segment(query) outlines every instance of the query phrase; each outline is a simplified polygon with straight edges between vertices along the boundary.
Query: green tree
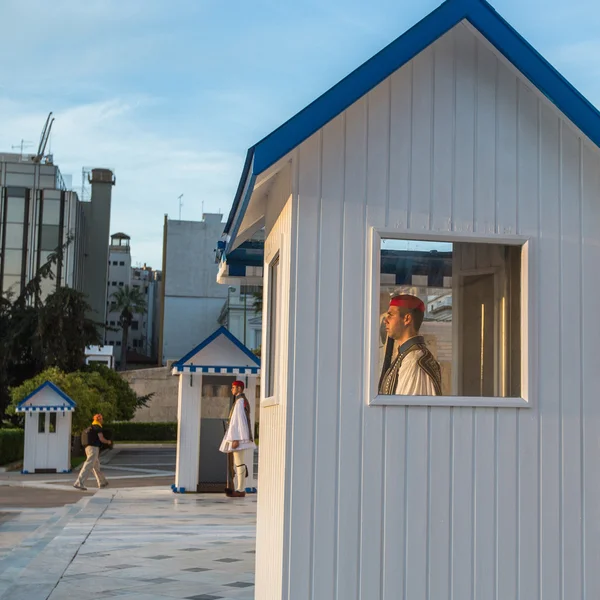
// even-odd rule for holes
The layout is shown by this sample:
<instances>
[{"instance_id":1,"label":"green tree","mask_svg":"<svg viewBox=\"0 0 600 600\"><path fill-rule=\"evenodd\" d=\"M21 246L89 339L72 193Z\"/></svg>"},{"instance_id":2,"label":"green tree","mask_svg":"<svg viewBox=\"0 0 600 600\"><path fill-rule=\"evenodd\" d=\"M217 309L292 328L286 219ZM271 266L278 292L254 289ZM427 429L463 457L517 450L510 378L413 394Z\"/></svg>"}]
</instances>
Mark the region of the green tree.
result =
<instances>
[{"instance_id":1,"label":"green tree","mask_svg":"<svg viewBox=\"0 0 600 600\"><path fill-rule=\"evenodd\" d=\"M90 425L94 414L101 413L107 423L114 420L130 420L135 415L135 410L141 406L146 406L152 395L138 397L127 382L119 374L103 365L90 365L79 371L66 373L55 367L48 368L34 377L26 381L21 385L11 390L11 403L10 412L14 414L17 404L46 381L51 381L67 394L77 405L73 415L73 432L78 433Z\"/></svg>"},{"instance_id":2,"label":"green tree","mask_svg":"<svg viewBox=\"0 0 600 600\"><path fill-rule=\"evenodd\" d=\"M85 364L85 346L101 344L97 324L86 317L92 309L87 302L84 294L71 288L62 287L47 297L43 306L39 311L38 328L43 355L42 359L45 366L55 366L66 372L78 370Z\"/></svg>"},{"instance_id":3,"label":"green tree","mask_svg":"<svg viewBox=\"0 0 600 600\"><path fill-rule=\"evenodd\" d=\"M55 266L62 263L65 248L71 243L69 238L65 245L56 249L19 293L6 293L0 297L0 422L4 416L11 399L9 388L18 386L50 366L58 366L67 371L80 368L84 361L84 347L100 342L97 324L85 316L86 303L83 294L63 287L43 299L41 285L44 280L54 281Z\"/></svg>"},{"instance_id":4,"label":"green tree","mask_svg":"<svg viewBox=\"0 0 600 600\"><path fill-rule=\"evenodd\" d=\"M86 371L98 373L106 385L106 393L115 401L117 413L114 420L123 421L128 421L132 419L137 409L146 406L154 394L138 396L125 379L120 374L104 365L96 363L85 367Z\"/></svg>"},{"instance_id":5,"label":"green tree","mask_svg":"<svg viewBox=\"0 0 600 600\"><path fill-rule=\"evenodd\" d=\"M72 428L74 433L78 433L89 426L95 413L101 413L107 421L114 420L118 412L114 397L111 393L107 393L108 387L98 372L83 372L65 373L54 366L40 373L11 390L11 398L12 402L9 411L13 414L17 404L45 382L50 381L56 385L76 403L76 408L73 414L73 423Z\"/></svg>"},{"instance_id":6,"label":"green tree","mask_svg":"<svg viewBox=\"0 0 600 600\"><path fill-rule=\"evenodd\" d=\"M122 329L121 359L120 366L121 370L125 370L127 362L127 354L129 330L134 319L134 314L145 314L147 309L146 306L146 299L138 287L130 287L126 285L116 291L112 294L113 310L120 312L120 325Z\"/></svg>"},{"instance_id":7,"label":"green tree","mask_svg":"<svg viewBox=\"0 0 600 600\"><path fill-rule=\"evenodd\" d=\"M255 314L262 314L263 306L263 297L262 288L260 292L254 292L252 293L253 299L253 307Z\"/></svg>"}]
</instances>

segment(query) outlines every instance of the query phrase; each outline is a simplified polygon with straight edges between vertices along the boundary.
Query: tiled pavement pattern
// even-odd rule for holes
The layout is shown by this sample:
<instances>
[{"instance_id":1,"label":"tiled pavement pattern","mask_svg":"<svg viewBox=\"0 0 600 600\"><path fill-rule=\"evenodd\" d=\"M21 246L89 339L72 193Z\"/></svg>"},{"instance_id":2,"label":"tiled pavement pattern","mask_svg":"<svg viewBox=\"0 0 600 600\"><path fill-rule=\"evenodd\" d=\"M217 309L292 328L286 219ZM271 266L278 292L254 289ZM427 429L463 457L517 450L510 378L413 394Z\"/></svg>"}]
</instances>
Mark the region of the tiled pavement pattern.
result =
<instances>
[{"instance_id":1,"label":"tiled pavement pattern","mask_svg":"<svg viewBox=\"0 0 600 600\"><path fill-rule=\"evenodd\" d=\"M175 495L168 489L152 487L102 491L58 510L23 512L18 517L19 527L29 525L34 531L0 561L0 600L59 600L75 598L125 598L129 600L189 599L200 600L234 599L247 600L254 598L254 555L256 495L249 495L243 499L230 499L214 494ZM4 527L17 526L14 519L0 522L0 538L6 533Z\"/></svg>"}]
</instances>

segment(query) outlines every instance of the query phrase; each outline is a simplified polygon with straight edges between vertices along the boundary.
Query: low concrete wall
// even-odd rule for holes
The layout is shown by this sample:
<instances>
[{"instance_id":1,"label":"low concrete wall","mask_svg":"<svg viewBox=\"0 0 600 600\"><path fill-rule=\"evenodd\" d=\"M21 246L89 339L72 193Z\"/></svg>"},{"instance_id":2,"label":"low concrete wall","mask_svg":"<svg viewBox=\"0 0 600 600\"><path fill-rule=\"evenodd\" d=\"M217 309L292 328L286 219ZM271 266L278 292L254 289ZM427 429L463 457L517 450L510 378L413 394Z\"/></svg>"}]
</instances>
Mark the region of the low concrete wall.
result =
<instances>
[{"instance_id":1,"label":"low concrete wall","mask_svg":"<svg viewBox=\"0 0 600 600\"><path fill-rule=\"evenodd\" d=\"M133 419L134 422L177 422L177 410L179 377L171 374L171 366L157 368L134 370L121 372L121 376L128 382L137 395L154 394L147 407L138 409ZM227 419L231 400L230 391L230 384L234 377L205 376L203 379L202 418ZM256 421L259 421L259 400L257 399Z\"/></svg>"},{"instance_id":2,"label":"low concrete wall","mask_svg":"<svg viewBox=\"0 0 600 600\"><path fill-rule=\"evenodd\" d=\"M128 382L137 395L154 394L147 407L143 407L137 410L133 422L177 422L178 386L178 377L171 375L170 368L161 367L159 368L143 369L120 372L121 376Z\"/></svg>"}]
</instances>

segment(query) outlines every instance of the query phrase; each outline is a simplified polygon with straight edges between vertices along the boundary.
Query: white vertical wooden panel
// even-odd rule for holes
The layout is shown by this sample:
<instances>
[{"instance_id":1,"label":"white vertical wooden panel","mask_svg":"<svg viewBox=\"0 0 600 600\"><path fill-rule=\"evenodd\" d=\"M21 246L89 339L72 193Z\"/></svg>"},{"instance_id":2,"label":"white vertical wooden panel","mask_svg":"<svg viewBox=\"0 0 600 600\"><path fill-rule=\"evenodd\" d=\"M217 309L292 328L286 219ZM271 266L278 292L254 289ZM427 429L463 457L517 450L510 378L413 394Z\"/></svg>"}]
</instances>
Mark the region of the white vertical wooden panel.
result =
<instances>
[{"instance_id":1,"label":"white vertical wooden panel","mask_svg":"<svg viewBox=\"0 0 600 600\"><path fill-rule=\"evenodd\" d=\"M450 569L449 550L450 546L451 500L451 409L431 410L428 416L428 487L427 578L426 598L443 600L450 597ZM450 231L452 223L453 186L454 178L455 104L455 35L451 32L439 40L434 49L433 132L432 173L431 229L437 231Z\"/></svg>"},{"instance_id":2,"label":"white vertical wooden panel","mask_svg":"<svg viewBox=\"0 0 600 600\"><path fill-rule=\"evenodd\" d=\"M469 232L474 230L474 188L476 157L475 132L475 124L477 113L477 86L476 39L471 35L466 35L462 29L455 32L455 61L456 83L455 115L456 123L455 130L454 161L455 166L454 174L453 213L453 229L458 232Z\"/></svg>"},{"instance_id":3,"label":"white vertical wooden panel","mask_svg":"<svg viewBox=\"0 0 600 600\"><path fill-rule=\"evenodd\" d=\"M559 198L560 184L560 151L559 120L552 110L541 104L540 136L541 188L540 192L541 214L539 247L541 259L537 266L538 274L537 285L543 296L539 303L540 325L538 344L539 360L539 423L540 429L541 487L539 501L540 534L539 547L541 572L540 595L544 600L560 598L561 580L560 547L560 455L559 417L560 405L560 336L558 332L561 307L560 298L560 272L562 268L559 242L560 230Z\"/></svg>"},{"instance_id":4,"label":"white vertical wooden panel","mask_svg":"<svg viewBox=\"0 0 600 600\"><path fill-rule=\"evenodd\" d=\"M449 231L451 227L454 173L455 105L455 37L452 31L439 40L434 47L433 116L432 198L431 205L431 229L435 231Z\"/></svg>"},{"instance_id":5,"label":"white vertical wooden panel","mask_svg":"<svg viewBox=\"0 0 600 600\"><path fill-rule=\"evenodd\" d=\"M341 303L339 307L342 319L341 336L341 360L340 415L338 485L340 490L338 510L338 543L337 598L356 600L359 596L359 571L360 525L362 516L360 511L361 479L355 475L360 472L362 439L362 405L364 400L361 396L363 381L364 355L357 328L363 323L364 317L363 295L357 292L364 284L365 244L356 242L365 238L366 155L366 99L361 99L345 112L345 167L343 232L344 236L342 271ZM351 296L355 299L349 302L343 300Z\"/></svg>"},{"instance_id":6,"label":"white vertical wooden panel","mask_svg":"<svg viewBox=\"0 0 600 600\"><path fill-rule=\"evenodd\" d=\"M496 165L495 169L496 233L513 235L516 233L517 211L517 77L506 68L499 67L497 73L496 100Z\"/></svg>"},{"instance_id":7,"label":"white vertical wooden panel","mask_svg":"<svg viewBox=\"0 0 600 600\"><path fill-rule=\"evenodd\" d=\"M483 408L477 408L475 412L474 479L475 496L474 517L474 558L475 562L474 577L474 597L480 600L494 598L494 583L496 567L495 558L496 547L495 522L495 409Z\"/></svg>"},{"instance_id":8,"label":"white vertical wooden panel","mask_svg":"<svg viewBox=\"0 0 600 600\"><path fill-rule=\"evenodd\" d=\"M452 456L451 423L450 413L453 409L440 409L430 410L428 438L429 445L428 504L429 511L428 520L428 545L427 568L428 585L427 598L444 600L450 598L450 565L449 554L450 544L451 500L450 496L451 490Z\"/></svg>"},{"instance_id":9,"label":"white vertical wooden panel","mask_svg":"<svg viewBox=\"0 0 600 600\"><path fill-rule=\"evenodd\" d=\"M474 201L475 223L475 231L483 233L493 233L495 229L496 208L495 201L495 193L496 175L495 171L496 149L496 100L498 61L491 50L479 43L476 47L476 60L477 76L476 99L475 166L475 194Z\"/></svg>"},{"instance_id":10,"label":"white vertical wooden panel","mask_svg":"<svg viewBox=\"0 0 600 600\"><path fill-rule=\"evenodd\" d=\"M391 227L407 227L411 178L411 157L412 115L412 76L413 64L409 63L393 74L390 80L391 91L390 108L390 146L389 171L388 212L387 224Z\"/></svg>"},{"instance_id":11,"label":"white vertical wooden panel","mask_svg":"<svg viewBox=\"0 0 600 600\"><path fill-rule=\"evenodd\" d=\"M257 528L255 577L256 597L266 600L277 600L283 597L284 565L284 527L286 516L285 480L286 476L286 412L288 408L287 395L287 369L281 374L283 379L280 388L282 394L277 405L261 409L260 443L259 454L259 488L257 508ZM265 251L269 255L273 248L281 248L280 265L282 281L289 281L291 256L290 249L292 210L292 202L288 200L278 219L273 218L265 242ZM287 310L280 311L281 343L280 350L282 356L288 357L288 347L287 330L289 326L289 315ZM277 197L277 204L290 196L291 188L290 181L287 177L284 181L277 181L270 197ZM289 286L282 286L281 307L290 306ZM294 314L290 307L289 312Z\"/></svg>"},{"instance_id":12,"label":"white vertical wooden panel","mask_svg":"<svg viewBox=\"0 0 600 600\"><path fill-rule=\"evenodd\" d=\"M562 144L560 216L562 276L560 283L561 297L560 325L561 331L561 390L561 454L560 459L561 479L560 502L562 517L561 522L562 557L561 555L563 597L582 598L581 573L582 554L581 549L581 427L580 419L581 399L581 339L582 331L581 264L580 141L571 128L562 122L561 127Z\"/></svg>"},{"instance_id":13,"label":"white vertical wooden panel","mask_svg":"<svg viewBox=\"0 0 600 600\"><path fill-rule=\"evenodd\" d=\"M597 300L600 296L600 278L595 275L600 263L600 243L598 243L598 233L600 229L600 213L598 206L600 183L600 162L597 151L584 146L583 152L582 227L582 241L583 247L582 264L583 282L582 305L582 391L581 417L582 421L582 469L583 473L582 492L582 547L584 554L582 562L582 575L584 582L583 597L592 598L600 596L600 502L600 461L598 457L600 445L600 402L598 402L598 391L600 387L600 370L598 366L598 341L600 337L600 319L594 318L596 314Z\"/></svg>"},{"instance_id":14,"label":"white vertical wooden panel","mask_svg":"<svg viewBox=\"0 0 600 600\"><path fill-rule=\"evenodd\" d=\"M452 412L453 437L451 519L451 544L449 560L451 572L450 590L452 599L472 598L474 593L475 559L474 533L475 483L473 475L475 467L475 410L467 408L454 408Z\"/></svg>"},{"instance_id":15,"label":"white vertical wooden panel","mask_svg":"<svg viewBox=\"0 0 600 600\"><path fill-rule=\"evenodd\" d=\"M315 487L313 503L317 508L313 524L313 566L312 597L335 598L335 578L337 529L338 525L336 520L338 493L337 469L338 457L340 362L340 309L339 295L341 287L342 239L344 156L344 119L340 116L323 129L322 152L322 173L320 219L318 250L321 266L318 306L319 321L328 325L317 328L317 350L314 357L316 365L316 415L315 432L316 438L314 464L316 481L321 482ZM342 484L342 494L346 490Z\"/></svg>"},{"instance_id":16,"label":"white vertical wooden panel","mask_svg":"<svg viewBox=\"0 0 600 600\"><path fill-rule=\"evenodd\" d=\"M433 47L429 47L415 57L413 61L412 80L412 127L411 142L412 146L411 167L411 180L409 204L408 224L410 228L419 231L429 230L430 226L431 184L432 162L432 140L434 61Z\"/></svg>"},{"instance_id":17,"label":"white vertical wooden panel","mask_svg":"<svg viewBox=\"0 0 600 600\"><path fill-rule=\"evenodd\" d=\"M361 501L362 522L361 527L361 559L360 598L366 600L373 597L381 597L382 573L381 569L382 559L381 551L382 537L385 533L382 522L384 465L383 446L385 442L383 432L385 408L375 411L369 410L364 401L359 397L363 412L362 482ZM385 222L386 218L389 175L390 123L390 83L389 78L367 95L367 165L366 200L367 222Z\"/></svg>"},{"instance_id":18,"label":"white vertical wooden panel","mask_svg":"<svg viewBox=\"0 0 600 600\"><path fill-rule=\"evenodd\" d=\"M428 437L430 409L418 407L409 407L407 415L408 420L407 469L405 473L406 483L406 536L411 542L405 559L406 571L404 590L407 598L426 597L428 584L427 572L428 546L427 534L428 528ZM431 46L419 54L413 61L413 79L412 142L410 204L408 219L410 228L416 231L430 230L431 224L433 153L433 108L434 86L434 50Z\"/></svg>"},{"instance_id":19,"label":"white vertical wooden panel","mask_svg":"<svg viewBox=\"0 0 600 600\"><path fill-rule=\"evenodd\" d=\"M448 561L450 570L450 599L473 598L475 565L473 518L475 503L475 483L473 475L475 466L474 446L475 440L475 410L468 408L451 409L450 423L452 428L452 479L450 545ZM455 57L455 137L453 149L454 171L454 182L452 212L451 216L453 229L458 232L469 232L474 230L475 135L477 89L476 41L473 36L454 31Z\"/></svg>"},{"instance_id":20,"label":"white vertical wooden panel","mask_svg":"<svg viewBox=\"0 0 600 600\"><path fill-rule=\"evenodd\" d=\"M536 410L518 411L518 437L516 450L518 458L518 486L517 491L518 545L516 557L517 575L517 599L539 598L539 575L540 569L539 546L539 462L538 419ZM537 261L539 254L537 239L539 234L540 224L539 155L540 157L538 118L539 102L533 91L519 81L518 89L517 176L518 185L517 196L518 234L532 238L528 251L533 261ZM539 294L536 275L528 290L532 307L537 305ZM530 380L530 398L537 403L537 381L533 376Z\"/></svg>"},{"instance_id":21,"label":"white vertical wooden panel","mask_svg":"<svg viewBox=\"0 0 600 600\"><path fill-rule=\"evenodd\" d=\"M293 380L291 429L295 445L290 456L290 473L292 494L289 499L290 507L290 542L288 594L290 600L311 598L313 534L314 511L321 509L314 504L316 373L315 353L317 346L317 330L319 326L326 327L317 314L317 309L320 286L320 261L319 250L321 195L321 131L307 140L299 149L298 168L298 187L296 232L297 238L297 260L295 266L295 280L296 309L293 317L295 324L295 347L291 366Z\"/></svg>"},{"instance_id":22,"label":"white vertical wooden panel","mask_svg":"<svg viewBox=\"0 0 600 600\"><path fill-rule=\"evenodd\" d=\"M181 373L179 377L178 400L178 425L175 486L184 489L189 492L195 492L198 484L200 455L201 394L202 386L202 376L198 374Z\"/></svg>"},{"instance_id":23,"label":"white vertical wooden panel","mask_svg":"<svg viewBox=\"0 0 600 600\"><path fill-rule=\"evenodd\" d=\"M405 524L406 512L405 495L406 489L405 482L406 417L408 408L386 410L384 425L384 436L386 464L384 483L384 496L383 517L384 521L382 566L383 572L382 595L385 600L395 600L404 588L405 574ZM412 64L410 63L390 77L391 94L390 105L390 159L387 225L405 227L406 223L410 190L410 144L412 105Z\"/></svg>"},{"instance_id":24,"label":"white vertical wooden panel","mask_svg":"<svg viewBox=\"0 0 600 600\"><path fill-rule=\"evenodd\" d=\"M496 410L495 419L495 452L496 456L495 473L495 513L494 517L496 542L495 551L495 565L494 598L515 598L517 594L517 544L518 514L517 501L518 471L517 450L518 445L517 430L518 414L511 410ZM518 226L517 209L517 77L507 69L499 66L497 71L496 100L496 121L495 210L495 231L500 234L515 234ZM533 207L537 204L533 197Z\"/></svg>"}]
</instances>

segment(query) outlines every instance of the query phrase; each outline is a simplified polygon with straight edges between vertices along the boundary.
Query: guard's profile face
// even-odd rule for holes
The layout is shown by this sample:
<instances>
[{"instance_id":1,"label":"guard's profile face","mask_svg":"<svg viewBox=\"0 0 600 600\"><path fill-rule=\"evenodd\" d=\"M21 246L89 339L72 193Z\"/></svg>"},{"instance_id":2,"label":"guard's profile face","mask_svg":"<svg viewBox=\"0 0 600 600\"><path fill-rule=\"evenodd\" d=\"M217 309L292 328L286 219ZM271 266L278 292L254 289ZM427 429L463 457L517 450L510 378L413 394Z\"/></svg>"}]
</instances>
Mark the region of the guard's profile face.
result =
<instances>
[{"instance_id":1,"label":"guard's profile face","mask_svg":"<svg viewBox=\"0 0 600 600\"><path fill-rule=\"evenodd\" d=\"M393 339L400 339L407 327L407 315L401 313L400 308L396 306L390 306L384 321L387 335Z\"/></svg>"},{"instance_id":2,"label":"guard's profile face","mask_svg":"<svg viewBox=\"0 0 600 600\"><path fill-rule=\"evenodd\" d=\"M231 388L233 394L236 395L240 393L241 393L241 388L238 386L232 385Z\"/></svg>"}]
</instances>

